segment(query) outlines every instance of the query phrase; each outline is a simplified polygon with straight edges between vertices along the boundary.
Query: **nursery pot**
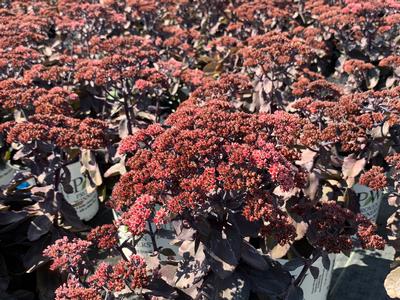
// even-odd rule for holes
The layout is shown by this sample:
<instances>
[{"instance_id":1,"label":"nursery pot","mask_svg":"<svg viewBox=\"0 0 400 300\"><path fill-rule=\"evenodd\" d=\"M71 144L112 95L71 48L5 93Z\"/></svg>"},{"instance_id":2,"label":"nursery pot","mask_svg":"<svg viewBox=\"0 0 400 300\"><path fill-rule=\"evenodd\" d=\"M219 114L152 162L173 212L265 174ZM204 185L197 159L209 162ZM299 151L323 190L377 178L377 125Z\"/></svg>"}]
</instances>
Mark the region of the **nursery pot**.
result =
<instances>
[{"instance_id":1,"label":"nursery pot","mask_svg":"<svg viewBox=\"0 0 400 300\"><path fill-rule=\"evenodd\" d=\"M95 216L99 209L99 204L97 190L95 189L89 193L88 190L90 184L89 180L86 175L81 173L81 165L79 161L74 163L67 165L67 167L70 173L70 182L69 180L70 189L67 194L62 184L60 184L60 189L65 197L66 201L74 207L76 211L78 216L81 220L88 221Z\"/></svg>"},{"instance_id":2,"label":"nursery pot","mask_svg":"<svg viewBox=\"0 0 400 300\"><path fill-rule=\"evenodd\" d=\"M366 217L372 221L376 222L378 215L383 196L383 191L375 191L364 185L355 184L352 188L356 193L359 197L360 203L360 212Z\"/></svg>"},{"instance_id":3,"label":"nursery pot","mask_svg":"<svg viewBox=\"0 0 400 300\"><path fill-rule=\"evenodd\" d=\"M322 258L317 259L312 266L317 267L319 271L318 277L314 279L310 271L308 270L304 279L300 286L303 291L303 300L326 300L329 290L331 280L333 272L335 257L337 256L334 254L329 254L330 266L328 270L324 268L322 262ZM296 278L300 273L303 267L302 265L296 269L290 272ZM283 264L289 261L284 259L278 259Z\"/></svg>"},{"instance_id":4,"label":"nursery pot","mask_svg":"<svg viewBox=\"0 0 400 300\"><path fill-rule=\"evenodd\" d=\"M6 185L8 185L13 179L17 172L18 171L22 169L16 165L11 165L9 161L5 163L0 165L0 187ZM35 181L32 177L20 183L16 188L18 190L22 190L27 189L35 185Z\"/></svg>"},{"instance_id":5,"label":"nursery pot","mask_svg":"<svg viewBox=\"0 0 400 300\"><path fill-rule=\"evenodd\" d=\"M154 236L157 248L170 249L174 252L176 257L180 256L179 255L179 247L173 244L175 233L172 223L168 223L163 225L157 229L154 223L151 223L151 229L154 234ZM153 253L154 249L152 239L150 233L145 233L137 242L135 247L137 254L142 255L148 255ZM134 237L128 230L127 226L123 225L118 228L119 243L122 244L128 240L134 241ZM133 253L126 248L123 249L125 255L129 256ZM114 209L113 212L114 220L118 219L119 215ZM147 232L149 232L149 224L146 227Z\"/></svg>"},{"instance_id":6,"label":"nursery pot","mask_svg":"<svg viewBox=\"0 0 400 300\"><path fill-rule=\"evenodd\" d=\"M0 186L6 185L11 182L15 174L16 170L13 166L12 167L8 161L5 163L0 164Z\"/></svg>"}]
</instances>

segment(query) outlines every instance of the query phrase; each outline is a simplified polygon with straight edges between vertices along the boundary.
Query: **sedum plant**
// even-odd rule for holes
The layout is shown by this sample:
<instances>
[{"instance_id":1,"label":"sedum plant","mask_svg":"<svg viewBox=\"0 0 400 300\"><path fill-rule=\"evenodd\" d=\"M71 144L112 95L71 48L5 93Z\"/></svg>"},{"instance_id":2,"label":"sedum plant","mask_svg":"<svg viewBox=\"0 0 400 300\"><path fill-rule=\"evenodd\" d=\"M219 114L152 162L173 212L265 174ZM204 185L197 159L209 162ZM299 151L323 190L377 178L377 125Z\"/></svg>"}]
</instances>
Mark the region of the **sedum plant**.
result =
<instances>
[{"instance_id":1,"label":"sedum plant","mask_svg":"<svg viewBox=\"0 0 400 300\"><path fill-rule=\"evenodd\" d=\"M60 299L69 299L76 289L84 288L87 293L97 292L107 298L111 291L115 297L128 294L141 294L145 299L155 295L167 299L285 299L297 299L302 296L300 285L306 273L321 256L325 266L329 266L328 253L347 251L357 246L382 249L384 240L375 234L375 226L363 216L342 207L334 201L315 202L305 197L301 190L306 182L306 171L294 163L300 156L294 145L300 135L297 129L302 122L299 117L282 112L250 114L237 110L223 90L218 97L203 100L193 97L181 105L175 113L171 114L163 125L154 124L123 139L118 151L126 156L126 172L115 186L109 204L121 215L109 229L97 228L89 234L92 245L82 241L60 241L46 250L45 254L54 260L53 267L65 271L68 259L73 259L76 268L69 271L69 282L57 290ZM116 264L98 264L86 254L98 247L118 259ZM119 278L120 264L136 265L128 268L123 285L106 287L96 284L105 278ZM297 254L297 258L283 266L272 258L283 247L288 255ZM173 229L170 246L158 244L158 237L169 223ZM149 236L152 244L148 254L136 246L144 236ZM131 239L119 241L116 227L125 227L132 235ZM64 257L63 251L56 251L58 246L78 251L76 261L73 255ZM303 266L303 271L294 278L288 271L294 266ZM138 273L146 276L135 279ZM119 281L110 279L110 285Z\"/></svg>"}]
</instances>

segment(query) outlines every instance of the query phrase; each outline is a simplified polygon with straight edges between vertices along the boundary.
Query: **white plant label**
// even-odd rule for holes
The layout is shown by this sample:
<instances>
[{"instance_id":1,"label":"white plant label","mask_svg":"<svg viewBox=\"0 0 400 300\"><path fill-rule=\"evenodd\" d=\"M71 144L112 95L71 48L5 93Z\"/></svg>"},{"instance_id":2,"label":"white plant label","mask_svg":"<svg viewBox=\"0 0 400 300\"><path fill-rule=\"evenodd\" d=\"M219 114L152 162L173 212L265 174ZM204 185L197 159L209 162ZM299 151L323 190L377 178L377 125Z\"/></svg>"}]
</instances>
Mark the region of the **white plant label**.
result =
<instances>
[{"instance_id":1,"label":"white plant label","mask_svg":"<svg viewBox=\"0 0 400 300\"><path fill-rule=\"evenodd\" d=\"M303 281L300 286L303 291L303 300L326 300L328 294L333 271L334 264L335 258L335 254L329 254L330 266L328 270L324 268L322 262L322 258L317 259L312 266L319 268L319 275L315 280L310 271L307 271L306 275ZM299 275L303 267L304 266L300 266L300 267L290 272L295 278ZM288 260L280 259L281 263L285 263Z\"/></svg>"},{"instance_id":2,"label":"white plant label","mask_svg":"<svg viewBox=\"0 0 400 300\"><path fill-rule=\"evenodd\" d=\"M179 255L179 247L175 245L171 245L171 241L175 240L175 231L171 222L161 226L161 228L156 228L155 224L152 224L152 231L155 232L155 239L157 248L167 248L171 249L175 253L177 258ZM138 241L135 247L137 254L142 255L148 255L154 252L153 242L149 233L145 233ZM120 244L123 244L126 240L133 239L133 237L126 226L119 226L118 233ZM125 255L129 256L133 253L125 248L123 250ZM114 219L118 219L118 214L113 210ZM147 224L146 228L147 232L149 230L149 226Z\"/></svg>"},{"instance_id":3,"label":"white plant label","mask_svg":"<svg viewBox=\"0 0 400 300\"><path fill-rule=\"evenodd\" d=\"M169 248L174 251L177 256L178 254L179 247L170 244L171 241L174 240L174 230L171 223L167 223L157 230L155 224L152 224L152 231L156 233L155 236L155 240L157 248ZM150 234L144 234L142 238L138 242L136 246L136 251L137 249L138 254L151 254L154 250L152 240ZM147 230L150 228L147 226Z\"/></svg>"},{"instance_id":4,"label":"white plant label","mask_svg":"<svg viewBox=\"0 0 400 300\"><path fill-rule=\"evenodd\" d=\"M85 175L81 173L81 165L79 161L69 165L67 167L71 175L70 184L73 190L72 193L66 193L63 188L61 183L60 187L67 202L73 206L77 212L78 217L82 220L87 221L91 219L95 216L98 211L99 207L98 195L96 190L88 194L87 188L89 184L89 179Z\"/></svg>"},{"instance_id":5,"label":"white plant label","mask_svg":"<svg viewBox=\"0 0 400 300\"><path fill-rule=\"evenodd\" d=\"M383 196L383 191L375 191L366 186L358 184L355 184L352 188L356 193L359 197L360 201L360 211L364 216L373 221L376 222L378 215L380 206Z\"/></svg>"}]
</instances>

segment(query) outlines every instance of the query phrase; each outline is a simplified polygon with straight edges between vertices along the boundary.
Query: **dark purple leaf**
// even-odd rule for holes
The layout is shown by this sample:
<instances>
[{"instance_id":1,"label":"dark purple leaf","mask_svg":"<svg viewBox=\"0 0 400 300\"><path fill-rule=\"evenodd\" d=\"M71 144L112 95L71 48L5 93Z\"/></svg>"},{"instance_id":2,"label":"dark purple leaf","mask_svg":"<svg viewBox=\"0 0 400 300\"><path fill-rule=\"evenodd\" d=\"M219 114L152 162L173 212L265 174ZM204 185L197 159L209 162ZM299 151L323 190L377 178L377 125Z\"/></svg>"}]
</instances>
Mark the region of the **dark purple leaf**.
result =
<instances>
[{"instance_id":1,"label":"dark purple leaf","mask_svg":"<svg viewBox=\"0 0 400 300\"><path fill-rule=\"evenodd\" d=\"M226 278L222 279L214 275L210 275L205 281L201 287L197 299L208 300L244 300L249 299L250 293L250 286L246 279L244 275L239 272L234 272L232 275Z\"/></svg>"},{"instance_id":2,"label":"dark purple leaf","mask_svg":"<svg viewBox=\"0 0 400 300\"><path fill-rule=\"evenodd\" d=\"M245 241L243 241L242 244L241 257L243 261L252 267L261 270L265 270L269 268L269 266L265 259L252 245Z\"/></svg>"},{"instance_id":3,"label":"dark purple leaf","mask_svg":"<svg viewBox=\"0 0 400 300\"><path fill-rule=\"evenodd\" d=\"M229 277L238 264L241 254L241 245L242 239L238 232L231 227L227 227L224 231L220 232L216 230L212 230L209 241L208 246L205 250L207 259L211 267L218 277L223 278Z\"/></svg>"},{"instance_id":4,"label":"dark purple leaf","mask_svg":"<svg viewBox=\"0 0 400 300\"><path fill-rule=\"evenodd\" d=\"M310 272L314 279L317 279L319 275L319 268L314 266L310 266Z\"/></svg>"},{"instance_id":5,"label":"dark purple leaf","mask_svg":"<svg viewBox=\"0 0 400 300\"><path fill-rule=\"evenodd\" d=\"M6 211L0 211L0 225L6 225L20 221L26 218L29 215L25 212Z\"/></svg>"},{"instance_id":6,"label":"dark purple leaf","mask_svg":"<svg viewBox=\"0 0 400 300\"><path fill-rule=\"evenodd\" d=\"M356 213L359 213L360 211L360 204L359 197L356 192L352 189L346 189L345 196L344 194L345 207Z\"/></svg>"},{"instance_id":7,"label":"dark purple leaf","mask_svg":"<svg viewBox=\"0 0 400 300\"><path fill-rule=\"evenodd\" d=\"M9 284L10 279L8 274L6 262L5 261L3 255L0 254L0 291L6 291Z\"/></svg>"},{"instance_id":8,"label":"dark purple leaf","mask_svg":"<svg viewBox=\"0 0 400 300\"><path fill-rule=\"evenodd\" d=\"M285 298L285 300L303 300L304 298L303 291L300 287L292 285L289 288L287 295Z\"/></svg>"},{"instance_id":9,"label":"dark purple leaf","mask_svg":"<svg viewBox=\"0 0 400 300\"><path fill-rule=\"evenodd\" d=\"M62 277L58 272L49 270L48 268L39 268L37 271L36 279L37 279L36 283L38 294L39 299L42 300L51 300L55 299L55 291L62 283Z\"/></svg>"},{"instance_id":10,"label":"dark purple leaf","mask_svg":"<svg viewBox=\"0 0 400 300\"><path fill-rule=\"evenodd\" d=\"M51 235L46 235L44 236L43 236L32 245L25 254L23 258L23 263L28 273L29 273L33 271L41 265L49 260L49 259L43 256L42 254L44 249L50 244L52 240L50 236Z\"/></svg>"},{"instance_id":11,"label":"dark purple leaf","mask_svg":"<svg viewBox=\"0 0 400 300\"><path fill-rule=\"evenodd\" d=\"M300 267L304 266L305 261L301 258L297 257L290 260L286 263L283 266L284 269L288 271L293 271Z\"/></svg>"},{"instance_id":12,"label":"dark purple leaf","mask_svg":"<svg viewBox=\"0 0 400 300\"><path fill-rule=\"evenodd\" d=\"M34 147L34 145L32 144L29 144L25 145L13 155L13 159L15 160L19 160L26 157L27 156L31 153Z\"/></svg>"},{"instance_id":13,"label":"dark purple leaf","mask_svg":"<svg viewBox=\"0 0 400 300\"><path fill-rule=\"evenodd\" d=\"M322 255L322 261L323 267L327 270L331 269L330 268L330 264L331 264L329 256L326 252L323 252Z\"/></svg>"},{"instance_id":14,"label":"dark purple leaf","mask_svg":"<svg viewBox=\"0 0 400 300\"><path fill-rule=\"evenodd\" d=\"M29 226L27 234L28 238L30 241L34 241L38 239L43 235L49 232L50 228L52 227L52 223L50 219L45 215L42 215L37 217L32 220L30 225Z\"/></svg>"},{"instance_id":15,"label":"dark purple leaf","mask_svg":"<svg viewBox=\"0 0 400 300\"><path fill-rule=\"evenodd\" d=\"M33 292L25 290L16 290L18 291L13 291L11 295L17 300L34 300L35 298L35 296Z\"/></svg>"},{"instance_id":16,"label":"dark purple leaf","mask_svg":"<svg viewBox=\"0 0 400 300\"><path fill-rule=\"evenodd\" d=\"M242 236L257 237L261 226L261 222L260 221L252 222L248 221L241 213L236 213L232 215L231 214L231 218L232 222L239 231Z\"/></svg>"},{"instance_id":17,"label":"dark purple leaf","mask_svg":"<svg viewBox=\"0 0 400 300\"><path fill-rule=\"evenodd\" d=\"M63 218L63 225L69 227L71 226L74 230L79 231L87 230L88 228L80 219L77 214L76 210L64 199L63 200L63 196L61 193L57 192L56 197L62 199L61 204L60 211Z\"/></svg>"},{"instance_id":18,"label":"dark purple leaf","mask_svg":"<svg viewBox=\"0 0 400 300\"><path fill-rule=\"evenodd\" d=\"M289 272L284 270L279 264L275 264L274 266L264 271L259 270L246 267L240 267L241 272L246 275L252 286L252 291L258 294L275 297L282 294L286 292L291 284L292 280L292 277Z\"/></svg>"},{"instance_id":19,"label":"dark purple leaf","mask_svg":"<svg viewBox=\"0 0 400 300\"><path fill-rule=\"evenodd\" d=\"M176 234L176 238L183 241L188 240L194 240L194 235L196 231L196 230L191 227L190 227L181 220L173 220L172 223L173 228L174 228Z\"/></svg>"},{"instance_id":20,"label":"dark purple leaf","mask_svg":"<svg viewBox=\"0 0 400 300\"><path fill-rule=\"evenodd\" d=\"M156 278L150 282L146 288L150 290L150 292L146 293L145 294L157 297L163 297L167 299L172 299L176 298L177 294L177 292L169 285L163 280L159 278Z\"/></svg>"},{"instance_id":21,"label":"dark purple leaf","mask_svg":"<svg viewBox=\"0 0 400 300\"><path fill-rule=\"evenodd\" d=\"M204 218L200 217L195 219L194 226L195 230L205 237L208 237L210 234L211 230L211 226L207 220Z\"/></svg>"}]
</instances>

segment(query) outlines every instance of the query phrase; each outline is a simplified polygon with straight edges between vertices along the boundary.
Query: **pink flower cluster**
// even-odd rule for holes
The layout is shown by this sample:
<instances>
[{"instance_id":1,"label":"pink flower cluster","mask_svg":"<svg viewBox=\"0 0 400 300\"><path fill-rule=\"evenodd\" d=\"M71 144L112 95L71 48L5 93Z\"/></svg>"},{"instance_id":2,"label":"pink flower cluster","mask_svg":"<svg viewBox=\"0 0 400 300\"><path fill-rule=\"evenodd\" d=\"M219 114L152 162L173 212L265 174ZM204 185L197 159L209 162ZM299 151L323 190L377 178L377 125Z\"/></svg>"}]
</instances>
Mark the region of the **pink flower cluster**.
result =
<instances>
[{"instance_id":1,"label":"pink flower cluster","mask_svg":"<svg viewBox=\"0 0 400 300\"><path fill-rule=\"evenodd\" d=\"M188 212L193 216L205 214L212 205L213 199L220 199L226 192L240 192L248 195L245 199L249 206L258 199L253 196L263 192L272 200L265 205L274 215L276 224L281 224L287 220L279 205L273 204L273 189L279 187L284 191L290 191L305 184L303 172L290 161L297 156L284 145L294 142L286 136L291 127L296 127L298 119L284 115L250 114L239 112L226 100L211 100L203 102L193 98L184 103L166 122L167 127L154 125L125 138L121 143L119 151L130 155L127 164L129 171L123 175L113 191L112 206L125 212L122 216L122 223L128 226L131 232L135 235L143 233L147 220L154 220L160 223L160 217L167 219L177 215L184 215ZM156 203L162 206L154 217ZM269 220L270 213L265 213L265 219ZM290 231L288 239L293 237L293 231ZM275 232L279 225L270 225L275 227Z\"/></svg>"},{"instance_id":2,"label":"pink flower cluster","mask_svg":"<svg viewBox=\"0 0 400 300\"><path fill-rule=\"evenodd\" d=\"M63 238L56 241L53 245L49 246L44 250L43 254L48 257L52 259L52 264L50 267L52 270L59 269L62 271L70 272L72 270L79 269L85 261L84 256L88 253L91 242L80 239L75 238L70 241L65 235Z\"/></svg>"}]
</instances>

